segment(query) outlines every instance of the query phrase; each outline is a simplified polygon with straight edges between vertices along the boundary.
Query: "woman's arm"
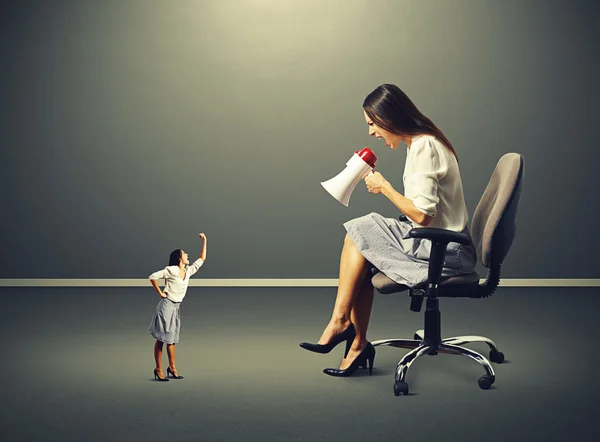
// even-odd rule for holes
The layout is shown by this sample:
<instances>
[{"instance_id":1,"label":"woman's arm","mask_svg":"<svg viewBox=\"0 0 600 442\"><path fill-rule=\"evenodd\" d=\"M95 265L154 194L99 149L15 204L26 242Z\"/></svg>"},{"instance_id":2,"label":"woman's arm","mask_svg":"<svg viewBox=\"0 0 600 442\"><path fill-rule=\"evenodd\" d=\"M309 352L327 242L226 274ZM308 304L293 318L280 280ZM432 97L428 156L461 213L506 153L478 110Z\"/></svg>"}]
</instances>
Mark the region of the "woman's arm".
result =
<instances>
[{"instance_id":1,"label":"woman's arm","mask_svg":"<svg viewBox=\"0 0 600 442\"><path fill-rule=\"evenodd\" d=\"M204 241L202 249L199 258L187 268L187 273L190 277L191 276L196 273L203 264L206 259L206 237L203 233L199 233L199 237Z\"/></svg>"},{"instance_id":2,"label":"woman's arm","mask_svg":"<svg viewBox=\"0 0 600 442\"><path fill-rule=\"evenodd\" d=\"M160 279L165 278L166 274L166 269L164 269L159 271L155 272L149 276L149 279L152 285L160 296L163 298L167 298L167 294L163 292L160 288L158 284L158 279Z\"/></svg>"},{"instance_id":3,"label":"woman's arm","mask_svg":"<svg viewBox=\"0 0 600 442\"><path fill-rule=\"evenodd\" d=\"M427 226L432 223L433 218L419 210L414 204L413 201L407 198L394 189L392 185L387 181L387 185L383 186L382 193L400 210L409 218L418 224L423 226Z\"/></svg>"},{"instance_id":4,"label":"woman's arm","mask_svg":"<svg viewBox=\"0 0 600 442\"><path fill-rule=\"evenodd\" d=\"M207 247L206 239L206 235L203 233L199 233L199 237L203 240L203 245L200 256L200 260L201 258L203 262L204 261L206 260L206 245Z\"/></svg>"},{"instance_id":5,"label":"woman's arm","mask_svg":"<svg viewBox=\"0 0 600 442\"><path fill-rule=\"evenodd\" d=\"M422 226L428 226L432 221L433 217L426 214L421 211L414 205L413 201L409 199L394 189L392 185L378 172L374 171L373 173L365 177L365 182L370 193L379 194L379 193L383 194L402 212L413 221Z\"/></svg>"},{"instance_id":6,"label":"woman's arm","mask_svg":"<svg viewBox=\"0 0 600 442\"><path fill-rule=\"evenodd\" d=\"M167 296L160 288L158 284L158 280L156 279L151 279L150 281L153 286L157 292L162 298L166 298Z\"/></svg>"}]
</instances>

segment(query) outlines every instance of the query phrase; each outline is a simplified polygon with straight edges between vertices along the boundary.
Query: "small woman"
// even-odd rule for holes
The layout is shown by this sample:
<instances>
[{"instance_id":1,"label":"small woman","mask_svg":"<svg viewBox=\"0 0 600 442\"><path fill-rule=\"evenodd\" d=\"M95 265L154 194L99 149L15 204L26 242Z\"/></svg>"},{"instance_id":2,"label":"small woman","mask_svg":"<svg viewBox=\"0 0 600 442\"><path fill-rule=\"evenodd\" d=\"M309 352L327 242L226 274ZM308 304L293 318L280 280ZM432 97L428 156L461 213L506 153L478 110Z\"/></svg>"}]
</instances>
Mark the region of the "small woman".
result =
<instances>
[{"instance_id":1,"label":"small woman","mask_svg":"<svg viewBox=\"0 0 600 442\"><path fill-rule=\"evenodd\" d=\"M154 347L154 355L156 366L154 370L154 379L161 381L169 381L162 371L162 356L163 344L166 343L169 362L166 375L176 379L184 378L177 373L175 358L175 345L179 342L180 322L180 305L186 294L190 277L197 272L206 260L206 237L204 233L199 233L199 237L203 240L203 244L200 256L193 264L189 265L188 254L180 249L174 250L170 255L168 267L153 273L148 277L151 283L161 298L157 305L155 314L149 326L149 332L156 340ZM158 279L165 279L165 287L162 291L158 284Z\"/></svg>"},{"instance_id":2,"label":"small woman","mask_svg":"<svg viewBox=\"0 0 600 442\"><path fill-rule=\"evenodd\" d=\"M413 287L420 287L426 282L428 274L428 261L431 249L429 240L413 239L407 234L413 227L430 226L469 234L467 226L468 214L464 198L456 151L444 134L430 119L421 113L409 98L397 85L385 84L378 87L365 98L363 105L364 116L370 135L385 141L385 145L396 151L401 142L407 145L407 154L403 177L404 194L399 193L379 172L370 173L364 180L370 193L384 195L408 220L402 221L397 218L386 218L374 212L344 223L347 232L341 254L338 291L331 318L317 344L301 343L301 347L317 353L328 353L339 343L346 342L346 350L339 368L327 368L323 371L328 375L342 377L352 375L360 365L371 371L376 351L366 337L374 295L369 268L375 267L397 283ZM465 246L450 242L442 272L443 277L474 271L477 254L472 244Z\"/></svg>"}]
</instances>

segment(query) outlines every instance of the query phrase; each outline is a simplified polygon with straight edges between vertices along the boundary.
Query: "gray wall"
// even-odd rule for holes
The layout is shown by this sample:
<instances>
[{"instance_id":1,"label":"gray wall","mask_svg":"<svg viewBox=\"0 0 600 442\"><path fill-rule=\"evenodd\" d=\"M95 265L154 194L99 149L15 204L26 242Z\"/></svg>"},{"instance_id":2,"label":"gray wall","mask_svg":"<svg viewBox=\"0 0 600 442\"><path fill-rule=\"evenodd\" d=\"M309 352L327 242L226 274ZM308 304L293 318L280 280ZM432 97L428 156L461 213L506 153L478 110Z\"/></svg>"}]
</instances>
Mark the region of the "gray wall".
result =
<instances>
[{"instance_id":1,"label":"gray wall","mask_svg":"<svg viewBox=\"0 0 600 442\"><path fill-rule=\"evenodd\" d=\"M199 252L198 231L208 234L208 260L201 274L204 278L336 278L344 221L374 210L393 217L397 210L381 195L371 195L360 184L346 209L334 200L318 184L339 172L354 150L369 145L379 157L378 168L400 191L405 150L393 152L367 135L361 107L364 97L381 82L397 83L452 141L458 150L468 207L472 214L498 158L507 151L522 152L526 161L526 181L518 222L518 237L505 264L505 276L516 278L600 278L599 255L587 255L600 247L598 236L591 233L597 224L597 170L600 163L598 60L599 23L593 2L448 0L424 1L277 0L182 1L89 1L3 2L0 11L0 154L2 278L142 278L165 265L170 251L180 246L194 256Z\"/></svg>"}]
</instances>

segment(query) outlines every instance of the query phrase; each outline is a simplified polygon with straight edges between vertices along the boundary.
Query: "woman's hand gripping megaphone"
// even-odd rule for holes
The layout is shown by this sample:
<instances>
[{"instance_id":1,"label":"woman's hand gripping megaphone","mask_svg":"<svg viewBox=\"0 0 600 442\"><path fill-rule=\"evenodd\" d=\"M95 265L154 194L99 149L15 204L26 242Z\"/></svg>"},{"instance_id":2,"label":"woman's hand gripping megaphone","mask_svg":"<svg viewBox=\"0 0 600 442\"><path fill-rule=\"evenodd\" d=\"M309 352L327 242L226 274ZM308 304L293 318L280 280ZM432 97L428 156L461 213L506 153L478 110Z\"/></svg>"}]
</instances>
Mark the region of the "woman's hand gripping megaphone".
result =
<instances>
[{"instance_id":1,"label":"woman's hand gripping megaphone","mask_svg":"<svg viewBox=\"0 0 600 442\"><path fill-rule=\"evenodd\" d=\"M371 166L371 170L364 178L367 188L369 192L375 194L379 194L383 192L383 187L387 184L389 184L382 175L382 174L374 170L377 158L373 152L366 146L363 150L355 152L359 155Z\"/></svg>"},{"instance_id":2,"label":"woman's hand gripping megaphone","mask_svg":"<svg viewBox=\"0 0 600 442\"><path fill-rule=\"evenodd\" d=\"M390 183L383 177L383 175L377 171L373 170L364 178L364 180L367 186L368 192L375 194L379 194L383 192L383 187Z\"/></svg>"}]
</instances>

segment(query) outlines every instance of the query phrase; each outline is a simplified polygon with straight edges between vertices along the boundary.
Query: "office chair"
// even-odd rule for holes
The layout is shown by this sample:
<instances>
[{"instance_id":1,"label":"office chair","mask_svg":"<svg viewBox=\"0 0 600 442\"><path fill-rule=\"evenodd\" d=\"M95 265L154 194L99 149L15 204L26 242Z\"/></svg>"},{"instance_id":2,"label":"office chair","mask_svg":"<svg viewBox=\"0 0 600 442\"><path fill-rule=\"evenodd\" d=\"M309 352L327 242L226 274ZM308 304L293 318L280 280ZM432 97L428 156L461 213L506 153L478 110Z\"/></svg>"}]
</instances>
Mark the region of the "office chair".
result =
<instances>
[{"instance_id":1,"label":"office chair","mask_svg":"<svg viewBox=\"0 0 600 442\"><path fill-rule=\"evenodd\" d=\"M416 332L413 339L385 339L372 342L373 346L390 346L413 349L399 361L395 374L394 395L408 394L408 385L405 380L408 369L417 358L423 355L435 355L439 352L464 355L476 361L484 367L486 374L478 380L479 388L486 390L495 382L495 374L490 362L500 363L504 362L504 355L492 340L478 336L461 336L441 339L441 318L438 299L444 297L487 298L494 293L500 281L502 264L514 239L516 229L515 220L522 190L524 161L522 155L509 152L500 158L473 215L471 226L471 234L480 262L488 271L485 281L480 285L480 275L476 272L440 279L448 242L467 244L471 241L467 235L445 229L422 227L410 229L410 237L431 240L432 245L428 271L428 280L421 286L412 288L395 282L377 269L373 269L372 284L381 293L386 294L408 290L411 300L410 310L419 312L426 297L426 308L424 316L424 329ZM490 347L489 360L480 354L461 345L474 342L484 342Z\"/></svg>"}]
</instances>

